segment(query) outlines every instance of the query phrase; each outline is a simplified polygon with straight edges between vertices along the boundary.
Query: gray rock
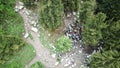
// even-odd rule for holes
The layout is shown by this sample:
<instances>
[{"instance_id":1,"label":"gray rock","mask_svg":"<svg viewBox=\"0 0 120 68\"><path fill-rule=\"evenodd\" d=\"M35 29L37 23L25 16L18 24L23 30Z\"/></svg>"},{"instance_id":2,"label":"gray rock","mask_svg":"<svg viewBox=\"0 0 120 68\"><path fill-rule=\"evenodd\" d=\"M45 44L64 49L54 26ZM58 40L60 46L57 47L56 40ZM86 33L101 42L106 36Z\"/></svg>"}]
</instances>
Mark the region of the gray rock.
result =
<instances>
[{"instance_id":1,"label":"gray rock","mask_svg":"<svg viewBox=\"0 0 120 68\"><path fill-rule=\"evenodd\" d=\"M56 54L53 54L51 55L53 59L54 58L56 57Z\"/></svg>"},{"instance_id":2,"label":"gray rock","mask_svg":"<svg viewBox=\"0 0 120 68\"><path fill-rule=\"evenodd\" d=\"M64 59L61 59L61 61L62 63Z\"/></svg>"},{"instance_id":3,"label":"gray rock","mask_svg":"<svg viewBox=\"0 0 120 68\"><path fill-rule=\"evenodd\" d=\"M69 65L69 64L65 64L64 67L70 66Z\"/></svg>"},{"instance_id":4,"label":"gray rock","mask_svg":"<svg viewBox=\"0 0 120 68\"><path fill-rule=\"evenodd\" d=\"M24 3L23 2L19 2L19 5L24 5Z\"/></svg>"},{"instance_id":5,"label":"gray rock","mask_svg":"<svg viewBox=\"0 0 120 68\"><path fill-rule=\"evenodd\" d=\"M58 62L56 62L55 65L56 66L60 63Z\"/></svg>"},{"instance_id":6,"label":"gray rock","mask_svg":"<svg viewBox=\"0 0 120 68\"><path fill-rule=\"evenodd\" d=\"M75 67L76 65L76 63L71 66L71 67Z\"/></svg>"},{"instance_id":7,"label":"gray rock","mask_svg":"<svg viewBox=\"0 0 120 68\"><path fill-rule=\"evenodd\" d=\"M34 21L29 22L32 24L33 24L37 23Z\"/></svg>"},{"instance_id":8,"label":"gray rock","mask_svg":"<svg viewBox=\"0 0 120 68\"><path fill-rule=\"evenodd\" d=\"M27 38L29 35L27 32L24 36L24 38Z\"/></svg>"},{"instance_id":9,"label":"gray rock","mask_svg":"<svg viewBox=\"0 0 120 68\"><path fill-rule=\"evenodd\" d=\"M76 15L76 12L73 12L73 15Z\"/></svg>"},{"instance_id":10,"label":"gray rock","mask_svg":"<svg viewBox=\"0 0 120 68\"><path fill-rule=\"evenodd\" d=\"M38 32L38 29L34 27L32 27L31 30L35 32Z\"/></svg>"}]
</instances>

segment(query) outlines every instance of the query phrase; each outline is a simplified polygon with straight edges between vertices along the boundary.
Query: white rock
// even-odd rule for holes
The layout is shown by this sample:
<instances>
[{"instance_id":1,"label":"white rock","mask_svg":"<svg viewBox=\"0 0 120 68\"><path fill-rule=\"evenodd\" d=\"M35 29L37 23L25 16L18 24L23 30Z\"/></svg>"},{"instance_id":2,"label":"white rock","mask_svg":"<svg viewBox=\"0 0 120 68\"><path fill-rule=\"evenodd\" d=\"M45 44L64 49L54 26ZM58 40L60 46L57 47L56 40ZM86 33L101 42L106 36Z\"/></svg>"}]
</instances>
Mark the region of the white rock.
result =
<instances>
[{"instance_id":1,"label":"white rock","mask_svg":"<svg viewBox=\"0 0 120 68\"><path fill-rule=\"evenodd\" d=\"M80 68L84 68L84 65L81 65Z\"/></svg>"},{"instance_id":2,"label":"white rock","mask_svg":"<svg viewBox=\"0 0 120 68\"><path fill-rule=\"evenodd\" d=\"M67 58L66 61L70 60L66 57Z\"/></svg>"},{"instance_id":3,"label":"white rock","mask_svg":"<svg viewBox=\"0 0 120 68\"><path fill-rule=\"evenodd\" d=\"M75 67L76 65L77 64L73 64L72 67Z\"/></svg>"},{"instance_id":4,"label":"white rock","mask_svg":"<svg viewBox=\"0 0 120 68\"><path fill-rule=\"evenodd\" d=\"M54 58L56 57L56 54L53 54L51 55L53 59Z\"/></svg>"},{"instance_id":5,"label":"white rock","mask_svg":"<svg viewBox=\"0 0 120 68\"><path fill-rule=\"evenodd\" d=\"M82 53L82 49L78 51L80 52L78 53Z\"/></svg>"},{"instance_id":6,"label":"white rock","mask_svg":"<svg viewBox=\"0 0 120 68\"><path fill-rule=\"evenodd\" d=\"M51 36L51 34L48 34L48 36Z\"/></svg>"},{"instance_id":7,"label":"white rock","mask_svg":"<svg viewBox=\"0 0 120 68\"><path fill-rule=\"evenodd\" d=\"M65 64L64 67L66 67L70 64Z\"/></svg>"},{"instance_id":8,"label":"white rock","mask_svg":"<svg viewBox=\"0 0 120 68\"><path fill-rule=\"evenodd\" d=\"M19 6L18 7L19 10L23 9L24 6L21 5Z\"/></svg>"},{"instance_id":9,"label":"white rock","mask_svg":"<svg viewBox=\"0 0 120 68\"><path fill-rule=\"evenodd\" d=\"M75 54L70 54L73 56Z\"/></svg>"},{"instance_id":10,"label":"white rock","mask_svg":"<svg viewBox=\"0 0 120 68\"><path fill-rule=\"evenodd\" d=\"M82 46L80 43L79 47L81 48Z\"/></svg>"},{"instance_id":11,"label":"white rock","mask_svg":"<svg viewBox=\"0 0 120 68\"><path fill-rule=\"evenodd\" d=\"M36 22L35 21L31 21L31 24L35 24Z\"/></svg>"},{"instance_id":12,"label":"white rock","mask_svg":"<svg viewBox=\"0 0 120 68\"><path fill-rule=\"evenodd\" d=\"M87 59L88 58L92 55L87 55Z\"/></svg>"},{"instance_id":13,"label":"white rock","mask_svg":"<svg viewBox=\"0 0 120 68\"><path fill-rule=\"evenodd\" d=\"M24 38L27 38L29 35L27 32L24 36Z\"/></svg>"},{"instance_id":14,"label":"white rock","mask_svg":"<svg viewBox=\"0 0 120 68\"><path fill-rule=\"evenodd\" d=\"M19 5L24 5L24 3L23 2L19 2Z\"/></svg>"},{"instance_id":15,"label":"white rock","mask_svg":"<svg viewBox=\"0 0 120 68\"><path fill-rule=\"evenodd\" d=\"M73 12L73 15L76 15L76 12Z\"/></svg>"},{"instance_id":16,"label":"white rock","mask_svg":"<svg viewBox=\"0 0 120 68\"><path fill-rule=\"evenodd\" d=\"M27 11L24 12L28 15L29 15L31 14Z\"/></svg>"},{"instance_id":17,"label":"white rock","mask_svg":"<svg viewBox=\"0 0 120 68\"><path fill-rule=\"evenodd\" d=\"M19 11L18 6L15 6L15 12L18 12Z\"/></svg>"},{"instance_id":18,"label":"white rock","mask_svg":"<svg viewBox=\"0 0 120 68\"><path fill-rule=\"evenodd\" d=\"M37 25L37 23L35 23L34 26L35 28Z\"/></svg>"},{"instance_id":19,"label":"white rock","mask_svg":"<svg viewBox=\"0 0 120 68\"><path fill-rule=\"evenodd\" d=\"M83 40L80 40L80 44L82 41Z\"/></svg>"},{"instance_id":20,"label":"white rock","mask_svg":"<svg viewBox=\"0 0 120 68\"><path fill-rule=\"evenodd\" d=\"M59 63L60 62L56 62L55 65L57 66Z\"/></svg>"},{"instance_id":21,"label":"white rock","mask_svg":"<svg viewBox=\"0 0 120 68\"><path fill-rule=\"evenodd\" d=\"M31 30L35 32L38 32L38 29L34 27L32 27Z\"/></svg>"},{"instance_id":22,"label":"white rock","mask_svg":"<svg viewBox=\"0 0 120 68\"><path fill-rule=\"evenodd\" d=\"M15 9L15 12L19 12L19 9Z\"/></svg>"},{"instance_id":23,"label":"white rock","mask_svg":"<svg viewBox=\"0 0 120 68\"><path fill-rule=\"evenodd\" d=\"M75 18L74 16L74 20L77 20L76 16Z\"/></svg>"},{"instance_id":24,"label":"white rock","mask_svg":"<svg viewBox=\"0 0 120 68\"><path fill-rule=\"evenodd\" d=\"M62 63L64 59L61 59L61 61Z\"/></svg>"},{"instance_id":25,"label":"white rock","mask_svg":"<svg viewBox=\"0 0 120 68\"><path fill-rule=\"evenodd\" d=\"M67 14L67 17L70 17L70 14Z\"/></svg>"}]
</instances>

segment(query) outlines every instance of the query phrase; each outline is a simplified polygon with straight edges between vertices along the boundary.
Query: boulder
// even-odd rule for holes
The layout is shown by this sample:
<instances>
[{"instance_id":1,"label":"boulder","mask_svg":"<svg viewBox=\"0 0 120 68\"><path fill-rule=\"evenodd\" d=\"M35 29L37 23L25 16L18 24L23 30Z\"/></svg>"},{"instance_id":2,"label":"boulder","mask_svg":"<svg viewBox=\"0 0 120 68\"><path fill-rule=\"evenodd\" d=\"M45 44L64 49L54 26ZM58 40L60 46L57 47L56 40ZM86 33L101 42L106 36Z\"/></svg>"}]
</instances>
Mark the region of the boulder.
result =
<instances>
[{"instance_id":1,"label":"boulder","mask_svg":"<svg viewBox=\"0 0 120 68\"><path fill-rule=\"evenodd\" d=\"M70 66L69 65L69 64L65 64L64 67Z\"/></svg>"},{"instance_id":2,"label":"boulder","mask_svg":"<svg viewBox=\"0 0 120 68\"><path fill-rule=\"evenodd\" d=\"M34 27L32 27L31 30L35 32L38 32L38 29Z\"/></svg>"},{"instance_id":3,"label":"boulder","mask_svg":"<svg viewBox=\"0 0 120 68\"><path fill-rule=\"evenodd\" d=\"M54 58L56 57L56 54L53 54L51 55L53 59Z\"/></svg>"},{"instance_id":4,"label":"boulder","mask_svg":"<svg viewBox=\"0 0 120 68\"><path fill-rule=\"evenodd\" d=\"M27 11L25 11L26 15L30 15L29 11L25 10Z\"/></svg>"},{"instance_id":5,"label":"boulder","mask_svg":"<svg viewBox=\"0 0 120 68\"><path fill-rule=\"evenodd\" d=\"M24 5L24 3L23 2L19 2L19 5Z\"/></svg>"},{"instance_id":6,"label":"boulder","mask_svg":"<svg viewBox=\"0 0 120 68\"><path fill-rule=\"evenodd\" d=\"M27 38L29 35L27 32L24 36L24 38Z\"/></svg>"},{"instance_id":7,"label":"boulder","mask_svg":"<svg viewBox=\"0 0 120 68\"><path fill-rule=\"evenodd\" d=\"M22 5L17 5L19 6L15 6L15 12L19 12L20 10L24 8L24 6Z\"/></svg>"},{"instance_id":8,"label":"boulder","mask_svg":"<svg viewBox=\"0 0 120 68\"><path fill-rule=\"evenodd\" d=\"M64 59L61 59L61 61L62 63Z\"/></svg>"},{"instance_id":9,"label":"boulder","mask_svg":"<svg viewBox=\"0 0 120 68\"><path fill-rule=\"evenodd\" d=\"M35 24L36 22L35 21L31 21L31 24Z\"/></svg>"},{"instance_id":10,"label":"boulder","mask_svg":"<svg viewBox=\"0 0 120 68\"><path fill-rule=\"evenodd\" d=\"M15 6L15 12L18 12L19 11L18 6Z\"/></svg>"},{"instance_id":11,"label":"boulder","mask_svg":"<svg viewBox=\"0 0 120 68\"><path fill-rule=\"evenodd\" d=\"M18 7L19 11L20 10L24 8L24 7L25 6L21 5L19 6Z\"/></svg>"},{"instance_id":12,"label":"boulder","mask_svg":"<svg viewBox=\"0 0 120 68\"><path fill-rule=\"evenodd\" d=\"M55 65L56 66L60 63L58 62L56 62Z\"/></svg>"},{"instance_id":13,"label":"boulder","mask_svg":"<svg viewBox=\"0 0 120 68\"><path fill-rule=\"evenodd\" d=\"M76 15L76 12L73 12L73 15Z\"/></svg>"}]
</instances>

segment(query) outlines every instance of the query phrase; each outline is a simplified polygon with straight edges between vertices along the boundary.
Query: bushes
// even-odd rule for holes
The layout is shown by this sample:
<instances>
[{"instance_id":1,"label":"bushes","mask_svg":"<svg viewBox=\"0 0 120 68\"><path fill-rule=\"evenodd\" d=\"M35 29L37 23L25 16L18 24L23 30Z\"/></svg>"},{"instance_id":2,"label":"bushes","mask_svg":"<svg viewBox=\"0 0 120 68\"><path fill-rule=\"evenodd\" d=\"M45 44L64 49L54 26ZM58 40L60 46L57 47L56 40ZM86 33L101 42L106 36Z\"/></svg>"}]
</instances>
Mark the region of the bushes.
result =
<instances>
[{"instance_id":1,"label":"bushes","mask_svg":"<svg viewBox=\"0 0 120 68\"><path fill-rule=\"evenodd\" d=\"M0 11L0 31L2 31L2 33L9 35L9 34L19 37L17 36L22 36L22 32L24 32L24 29L23 26L24 28L23 24L24 26L23 22L22 17L19 16L17 12L16 14L14 10L15 2L14 0L8 0L4 1L0 0L0 8L1 6Z\"/></svg>"},{"instance_id":2,"label":"bushes","mask_svg":"<svg viewBox=\"0 0 120 68\"><path fill-rule=\"evenodd\" d=\"M40 11L40 22L44 28L51 30L54 30L60 26L62 21L62 16L63 18L64 13L76 11L77 12L79 8L80 5L79 4L80 0L74 0L76 1L72 0L68 1L64 0L51 0L47 1L49 0L43 0L45 1L40 1L40 8L41 6Z\"/></svg>"},{"instance_id":3,"label":"bushes","mask_svg":"<svg viewBox=\"0 0 120 68\"><path fill-rule=\"evenodd\" d=\"M29 7L29 9L33 7L35 8L37 5L35 2L35 0L21 0L28 9Z\"/></svg>"},{"instance_id":4,"label":"bushes","mask_svg":"<svg viewBox=\"0 0 120 68\"><path fill-rule=\"evenodd\" d=\"M63 11L63 5L61 1L62 0L51 0L47 1L41 1L40 5L41 3L40 17L40 22L43 27L49 30L54 30L60 26L62 21Z\"/></svg>"},{"instance_id":5,"label":"bushes","mask_svg":"<svg viewBox=\"0 0 120 68\"><path fill-rule=\"evenodd\" d=\"M84 2L80 4L81 6L79 12L79 16L78 20L80 24L81 26L82 24L82 35L83 45L85 45L96 46L98 43L101 38L102 40L102 29L105 28L106 28L106 24L104 22L105 18L106 20L106 15L102 13L99 13L95 15L94 13L96 6L96 1L94 0L90 0L88 1L82 1Z\"/></svg>"},{"instance_id":6,"label":"bushes","mask_svg":"<svg viewBox=\"0 0 120 68\"><path fill-rule=\"evenodd\" d=\"M88 18L85 23L84 25L83 23L83 29L82 34L83 38L82 36L83 44L86 45L97 46L98 43L102 38L103 40L102 33L103 28L106 28L106 23L105 25L104 21L106 17L105 14L101 13L96 14L98 15L93 15L93 17L88 17Z\"/></svg>"},{"instance_id":7,"label":"bushes","mask_svg":"<svg viewBox=\"0 0 120 68\"><path fill-rule=\"evenodd\" d=\"M118 0L96 0L98 3L98 8L96 9L97 11L95 12L102 12L106 14L107 16L107 20L111 20L116 21L120 20L120 1Z\"/></svg>"},{"instance_id":8,"label":"bushes","mask_svg":"<svg viewBox=\"0 0 120 68\"><path fill-rule=\"evenodd\" d=\"M77 12L80 6L79 7L80 3L81 0L62 0L62 2L64 6L64 11L65 13L69 12L73 12L73 11Z\"/></svg>"},{"instance_id":9,"label":"bushes","mask_svg":"<svg viewBox=\"0 0 120 68\"><path fill-rule=\"evenodd\" d=\"M120 56L119 51L115 50L107 50L109 51L105 51L101 53L97 53L91 56L93 57L91 57L92 61L90 63L90 67L93 68L120 68L120 64L119 66L120 60Z\"/></svg>"},{"instance_id":10,"label":"bushes","mask_svg":"<svg viewBox=\"0 0 120 68\"><path fill-rule=\"evenodd\" d=\"M43 64L41 62L37 62L33 64L32 64L30 68L45 68Z\"/></svg>"},{"instance_id":11,"label":"bushes","mask_svg":"<svg viewBox=\"0 0 120 68\"><path fill-rule=\"evenodd\" d=\"M59 37L56 43L56 51L59 52L65 52L70 50L72 46L72 41L68 38L70 37L65 36L61 36L60 39Z\"/></svg>"},{"instance_id":12,"label":"bushes","mask_svg":"<svg viewBox=\"0 0 120 68\"><path fill-rule=\"evenodd\" d=\"M117 11L115 8L117 8L118 10L119 6L118 7L114 7L118 4L117 0L115 0L112 2L111 2L112 0L105 0L103 1L98 1L100 2L98 8L99 8L98 10L103 12L106 13L107 17L107 21L106 19L105 22L107 25L107 27L102 30L102 37L103 43L104 43L102 47L102 51L98 53L94 53L96 54L92 55L90 65L91 68L120 68L120 64L119 66L120 60L120 52L119 54L120 50L120 37L119 39L120 35L119 37L120 33L120 23L119 19L118 15L119 17L119 11L118 14L116 13ZM108 8L113 8L112 11L114 9L114 12L109 10L112 10L110 9ZM115 3L116 1L116 4L113 5L113 3ZM108 7L105 7L106 6Z\"/></svg>"},{"instance_id":13,"label":"bushes","mask_svg":"<svg viewBox=\"0 0 120 68\"><path fill-rule=\"evenodd\" d=\"M18 51L21 47L25 45L24 41L22 39L12 36L0 35L0 64L2 64L6 62L9 58L10 56L14 54L14 52Z\"/></svg>"},{"instance_id":14,"label":"bushes","mask_svg":"<svg viewBox=\"0 0 120 68\"><path fill-rule=\"evenodd\" d=\"M14 53L11 57L10 55L10 59L4 64L0 64L0 68L25 68L25 65L29 63L27 62L30 62L35 56L36 55L35 50L33 46L29 44L25 44L25 46L21 48L21 50L20 51L16 51L16 53Z\"/></svg>"},{"instance_id":15,"label":"bushes","mask_svg":"<svg viewBox=\"0 0 120 68\"><path fill-rule=\"evenodd\" d=\"M5 63L10 57L10 56L14 54L14 52L18 51L23 45L24 47L24 43L23 39L20 38L18 38L22 36L22 33L24 29L22 18L16 13L15 12L14 10L15 2L14 0L4 0L6 1L0 0L0 64L3 63Z\"/></svg>"}]
</instances>

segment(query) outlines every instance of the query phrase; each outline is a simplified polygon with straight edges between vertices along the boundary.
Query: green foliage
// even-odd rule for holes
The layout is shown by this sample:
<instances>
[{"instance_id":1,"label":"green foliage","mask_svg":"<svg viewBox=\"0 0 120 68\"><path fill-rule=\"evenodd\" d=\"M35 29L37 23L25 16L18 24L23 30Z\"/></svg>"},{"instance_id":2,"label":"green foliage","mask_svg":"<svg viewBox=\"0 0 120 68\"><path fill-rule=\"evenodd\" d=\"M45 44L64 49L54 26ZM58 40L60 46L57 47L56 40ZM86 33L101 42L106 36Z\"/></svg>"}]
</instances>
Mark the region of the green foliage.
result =
<instances>
[{"instance_id":1,"label":"green foliage","mask_svg":"<svg viewBox=\"0 0 120 68\"><path fill-rule=\"evenodd\" d=\"M9 35L10 34L16 36L21 36L21 35L24 30L23 22L22 17L20 17L17 13L16 14L14 10L15 2L14 0L6 0L4 1L0 0L0 8L1 6L0 13L0 32L2 29L2 33Z\"/></svg>"},{"instance_id":2,"label":"green foliage","mask_svg":"<svg viewBox=\"0 0 120 68\"><path fill-rule=\"evenodd\" d=\"M14 62L12 63L11 63L9 68L20 68L20 64L19 64L15 62Z\"/></svg>"},{"instance_id":3,"label":"green foliage","mask_svg":"<svg viewBox=\"0 0 120 68\"><path fill-rule=\"evenodd\" d=\"M37 3L36 5L35 0L19 0L22 1L27 8L31 8L37 6Z\"/></svg>"},{"instance_id":4,"label":"green foliage","mask_svg":"<svg viewBox=\"0 0 120 68\"><path fill-rule=\"evenodd\" d=\"M6 62L8 59L9 61L9 57L14 54L14 52L18 51L21 47L25 45L24 41L21 39L16 37L10 36L0 35L0 64L2 64Z\"/></svg>"},{"instance_id":5,"label":"green foliage","mask_svg":"<svg viewBox=\"0 0 120 68\"><path fill-rule=\"evenodd\" d=\"M105 41L104 44L107 45L103 47L107 50L108 48L108 50L113 49L119 49L120 47L120 37L119 39L120 31L120 21L116 21L118 22L111 22L107 28L103 30L103 38L104 36L103 41Z\"/></svg>"},{"instance_id":6,"label":"green foliage","mask_svg":"<svg viewBox=\"0 0 120 68\"><path fill-rule=\"evenodd\" d=\"M120 64L119 66L120 60L120 52L119 54L120 50L120 37L119 39L120 31L119 33L120 29L120 21L114 22L110 21L106 21L110 23L108 24L107 28L104 29L102 33L103 37L104 45L103 44L103 49L101 53L97 53L92 56L92 59L90 63L90 67L93 68L97 68L95 67L102 68L120 68Z\"/></svg>"},{"instance_id":7,"label":"green foliage","mask_svg":"<svg viewBox=\"0 0 120 68\"><path fill-rule=\"evenodd\" d=\"M83 44L87 45L96 46L98 43L101 38L102 40L102 29L106 27L106 23L105 25L104 21L106 17L103 13L98 13L98 14L91 17L86 20L85 24L83 24L83 29L82 33L83 39L82 37L83 43Z\"/></svg>"},{"instance_id":8,"label":"green foliage","mask_svg":"<svg viewBox=\"0 0 120 68\"><path fill-rule=\"evenodd\" d=\"M62 2L64 6L64 10L65 12L69 12L78 11L79 7L80 4L79 4L81 0L62 0Z\"/></svg>"},{"instance_id":9,"label":"green foliage","mask_svg":"<svg viewBox=\"0 0 120 68\"><path fill-rule=\"evenodd\" d=\"M16 52L21 49L21 47L25 45L24 41L22 41L24 40L18 37L22 36L22 32L24 31L23 25L23 21L21 17L16 13L15 14L14 8L15 4L15 0L0 0L0 64L2 64L9 60L10 57Z\"/></svg>"},{"instance_id":10,"label":"green foliage","mask_svg":"<svg viewBox=\"0 0 120 68\"><path fill-rule=\"evenodd\" d=\"M106 14L107 16L107 20L113 19L113 21L117 21L120 20L120 1L118 0L96 0L98 3L98 9L97 7L96 12L102 12Z\"/></svg>"},{"instance_id":11,"label":"green foliage","mask_svg":"<svg viewBox=\"0 0 120 68\"><path fill-rule=\"evenodd\" d=\"M37 62L33 64L32 64L30 68L45 68L43 64L41 62Z\"/></svg>"},{"instance_id":12,"label":"green foliage","mask_svg":"<svg viewBox=\"0 0 120 68\"><path fill-rule=\"evenodd\" d=\"M68 38L70 37L64 36L60 36L62 37L58 38L56 45L56 51L59 52L65 52L70 50L72 46L72 43L70 39Z\"/></svg>"},{"instance_id":13,"label":"green foliage","mask_svg":"<svg viewBox=\"0 0 120 68\"><path fill-rule=\"evenodd\" d=\"M45 0L47 1L42 1L40 2L41 6L39 7L41 7L40 14L40 22L43 27L50 30L54 30L60 26L62 21L63 11L63 5L61 1L62 0L47 0L49 1Z\"/></svg>"},{"instance_id":14,"label":"green foliage","mask_svg":"<svg viewBox=\"0 0 120 68\"><path fill-rule=\"evenodd\" d=\"M27 44L23 47L21 47L23 48L19 51L13 54L13 56L10 56L10 58L6 63L2 64L0 64L0 68L25 68L25 65L35 57L35 53L36 54L34 49L32 45Z\"/></svg>"},{"instance_id":15,"label":"green foliage","mask_svg":"<svg viewBox=\"0 0 120 68\"><path fill-rule=\"evenodd\" d=\"M79 17L80 21L80 22L84 23L85 21L87 24L86 20L89 19L91 18L89 17L94 17L94 15L93 14L96 7L96 1L94 0L85 0L87 1L82 1L82 3L80 3L79 13L81 13L79 15L80 19Z\"/></svg>"},{"instance_id":16,"label":"green foliage","mask_svg":"<svg viewBox=\"0 0 120 68\"><path fill-rule=\"evenodd\" d=\"M97 68L95 67L100 68L120 68L120 64L119 66L120 60L120 55L119 51L115 50L107 50L109 51L105 51L102 53L97 53L92 56L92 60L90 64L90 67L93 68Z\"/></svg>"},{"instance_id":17,"label":"green foliage","mask_svg":"<svg viewBox=\"0 0 120 68\"><path fill-rule=\"evenodd\" d=\"M82 3L81 4L80 11L79 9L80 15L80 19L79 17L80 23L83 27L82 30L83 28L82 32L82 36L83 44L86 45L96 46L98 43L101 38L102 40L102 29L106 27L106 23L105 25L104 20L106 19L106 15L102 13L99 13L95 15L94 12L94 11L96 7L95 8L96 4L96 1L94 0L88 0L90 1L85 1Z\"/></svg>"}]
</instances>

